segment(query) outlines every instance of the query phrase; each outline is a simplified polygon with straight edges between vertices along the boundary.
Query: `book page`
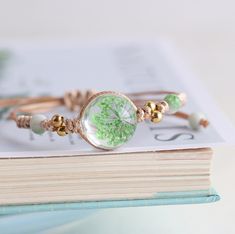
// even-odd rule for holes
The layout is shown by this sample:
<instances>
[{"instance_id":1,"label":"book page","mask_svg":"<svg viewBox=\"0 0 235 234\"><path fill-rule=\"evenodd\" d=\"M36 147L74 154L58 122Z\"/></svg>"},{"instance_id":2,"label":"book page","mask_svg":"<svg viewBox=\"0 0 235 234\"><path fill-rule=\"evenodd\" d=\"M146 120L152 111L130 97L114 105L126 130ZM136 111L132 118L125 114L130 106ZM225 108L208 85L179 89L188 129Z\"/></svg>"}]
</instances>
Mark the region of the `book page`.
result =
<instances>
[{"instance_id":1,"label":"book page","mask_svg":"<svg viewBox=\"0 0 235 234\"><path fill-rule=\"evenodd\" d=\"M193 76L186 72L179 62L174 53L166 43L157 42L150 44L129 42L124 43L93 45L57 45L45 46L41 45L27 46L17 45L0 47L0 97L5 98L23 96L53 95L58 96L63 96L64 92L76 89L82 90L91 89L98 91L116 91L124 93L153 90L167 90L186 93L188 102L182 110L186 112L203 112L208 117L210 124L207 128L196 131L191 130L187 121L168 116L159 124L154 124L148 121L139 124L133 138L125 145L115 151L116 153L123 152L130 152L208 147L226 142L231 135L230 127L225 124L221 128L221 116L214 117L216 107L207 94ZM75 134L60 138L56 133L46 133L41 136L33 134L30 130L17 128L14 122L6 119L10 109L5 108L0 111L0 157L54 156L92 154L104 154L104 152L93 148L78 135ZM75 117L79 113L69 113L63 107L46 114L49 118L56 113L62 113L69 117Z\"/></svg>"}]
</instances>

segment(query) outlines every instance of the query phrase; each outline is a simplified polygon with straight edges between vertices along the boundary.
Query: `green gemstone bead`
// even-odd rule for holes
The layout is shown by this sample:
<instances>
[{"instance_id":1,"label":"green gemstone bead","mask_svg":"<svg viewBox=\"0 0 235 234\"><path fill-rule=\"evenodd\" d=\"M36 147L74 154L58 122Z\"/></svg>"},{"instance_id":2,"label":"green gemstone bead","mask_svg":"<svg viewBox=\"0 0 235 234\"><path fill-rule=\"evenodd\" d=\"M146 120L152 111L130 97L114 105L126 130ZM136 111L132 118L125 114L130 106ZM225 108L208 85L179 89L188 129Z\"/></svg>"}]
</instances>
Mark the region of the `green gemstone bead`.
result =
<instances>
[{"instance_id":1,"label":"green gemstone bead","mask_svg":"<svg viewBox=\"0 0 235 234\"><path fill-rule=\"evenodd\" d=\"M180 98L179 99L178 95L174 94L169 94L164 98L164 102L165 101L168 103L169 107L169 111L170 113L174 113L178 111L180 108L182 104Z\"/></svg>"},{"instance_id":2,"label":"green gemstone bead","mask_svg":"<svg viewBox=\"0 0 235 234\"><path fill-rule=\"evenodd\" d=\"M133 135L135 131L137 125L137 121L136 108L132 102L126 97L117 93L105 93L98 96L89 103L85 109L81 118L81 125L83 133L91 144L99 148L106 149L111 149L116 148L122 145L128 141Z\"/></svg>"}]
</instances>

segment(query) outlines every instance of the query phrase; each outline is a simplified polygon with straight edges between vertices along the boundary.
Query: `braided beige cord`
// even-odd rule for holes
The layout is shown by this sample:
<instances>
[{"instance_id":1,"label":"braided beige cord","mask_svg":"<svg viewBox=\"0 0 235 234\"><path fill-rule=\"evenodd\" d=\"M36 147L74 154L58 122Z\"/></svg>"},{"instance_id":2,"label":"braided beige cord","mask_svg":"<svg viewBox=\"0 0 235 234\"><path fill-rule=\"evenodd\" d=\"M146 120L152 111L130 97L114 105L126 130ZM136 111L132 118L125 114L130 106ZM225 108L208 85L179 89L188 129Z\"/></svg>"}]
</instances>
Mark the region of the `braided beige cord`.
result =
<instances>
[{"instance_id":1,"label":"braided beige cord","mask_svg":"<svg viewBox=\"0 0 235 234\"><path fill-rule=\"evenodd\" d=\"M30 127L30 121L32 117L32 116L23 115L19 115L18 117L17 115L15 122L16 120L16 123L17 127L22 128L24 128L29 129Z\"/></svg>"},{"instance_id":2,"label":"braided beige cord","mask_svg":"<svg viewBox=\"0 0 235 234\"><path fill-rule=\"evenodd\" d=\"M80 131L80 121L76 118L74 119L66 119L64 120L64 124L65 130L67 134L72 133L79 133ZM57 128L54 127L52 119L46 119L48 120L44 120L41 124L41 125L46 131L50 131L54 132L57 131Z\"/></svg>"},{"instance_id":3,"label":"braided beige cord","mask_svg":"<svg viewBox=\"0 0 235 234\"><path fill-rule=\"evenodd\" d=\"M75 91L66 92L63 99L64 101L65 106L70 110L73 111L78 111L88 100L95 92L92 90L87 90L83 92L78 90L73 90Z\"/></svg>"},{"instance_id":4,"label":"braided beige cord","mask_svg":"<svg viewBox=\"0 0 235 234\"><path fill-rule=\"evenodd\" d=\"M65 122L66 129L68 133L79 133L80 131L80 121L76 118L74 119L66 119Z\"/></svg>"},{"instance_id":5,"label":"braided beige cord","mask_svg":"<svg viewBox=\"0 0 235 234\"><path fill-rule=\"evenodd\" d=\"M0 107L3 106L10 105L17 107L9 114L9 119L14 120L19 128L30 128L30 122L33 114L47 111L53 108L63 105L72 111L78 112L88 102L89 98L93 96L96 92L92 90L88 90L84 91L74 90L75 91L66 92L63 97L45 97L17 99L10 100L7 99L0 102ZM132 93L128 95L131 99L137 108L137 119L139 123L145 120L150 120L155 123L160 122L162 118L164 113L168 111L169 109L168 103L162 100L163 99L158 99L157 95L170 94L177 94L184 105L187 96L183 93L178 93L166 91L154 91L150 92L146 92ZM40 123L41 127L47 131L57 132L61 136L71 133L80 133L81 131L80 121L78 117L74 119L67 119L60 115L55 115L50 119L46 119ZM174 114L177 118L188 119L190 115L182 112L178 112ZM209 123L209 121L205 119L200 120L200 125L207 127ZM150 99L153 101L146 101L147 96L157 96ZM20 113L27 113L32 115L17 115Z\"/></svg>"},{"instance_id":6,"label":"braided beige cord","mask_svg":"<svg viewBox=\"0 0 235 234\"><path fill-rule=\"evenodd\" d=\"M52 124L52 121L48 119L43 121L42 120L41 126L47 131L54 131Z\"/></svg>"},{"instance_id":7,"label":"braided beige cord","mask_svg":"<svg viewBox=\"0 0 235 234\"><path fill-rule=\"evenodd\" d=\"M11 112L9 118L15 120L17 127L29 129L30 127L30 121L33 116L25 115L17 115L16 111L23 112L35 113L37 109L42 112L42 106L46 110L47 105L49 110L51 106L58 106L64 104L69 110L74 111L79 111L81 108L95 92L92 90L87 90L83 92L78 90L73 90L75 91L66 92L63 98L55 98L51 97L45 98L35 98L31 100L29 98L27 102L32 104L23 105ZM64 121L65 129L66 133L79 133L80 129L80 125L79 121L76 117L75 119L67 119ZM57 130L53 127L52 120L49 119L42 122L41 124L44 129L48 131L55 131ZM22 100L20 99L17 103L26 103L27 99ZM45 99L47 102L44 103ZM42 103L39 102L42 101Z\"/></svg>"}]
</instances>

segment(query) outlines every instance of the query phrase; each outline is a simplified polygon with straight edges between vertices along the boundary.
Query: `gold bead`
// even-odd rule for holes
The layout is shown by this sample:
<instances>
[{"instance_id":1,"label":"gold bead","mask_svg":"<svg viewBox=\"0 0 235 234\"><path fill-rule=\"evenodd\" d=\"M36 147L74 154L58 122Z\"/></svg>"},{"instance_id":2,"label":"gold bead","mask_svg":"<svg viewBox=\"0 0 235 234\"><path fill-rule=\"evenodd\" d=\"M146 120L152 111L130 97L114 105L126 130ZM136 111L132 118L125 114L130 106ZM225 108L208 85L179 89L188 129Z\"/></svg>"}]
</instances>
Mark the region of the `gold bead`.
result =
<instances>
[{"instance_id":1,"label":"gold bead","mask_svg":"<svg viewBox=\"0 0 235 234\"><path fill-rule=\"evenodd\" d=\"M153 112L156 108L156 104L152 101L148 101L145 105L146 106L152 109L150 110Z\"/></svg>"},{"instance_id":2,"label":"gold bead","mask_svg":"<svg viewBox=\"0 0 235 234\"><path fill-rule=\"evenodd\" d=\"M65 126L61 126L63 127L59 127L57 130L57 134L60 136L65 136L67 134Z\"/></svg>"},{"instance_id":3,"label":"gold bead","mask_svg":"<svg viewBox=\"0 0 235 234\"><path fill-rule=\"evenodd\" d=\"M151 121L155 123L157 123L161 121L163 116L161 112L156 110L152 113L151 117Z\"/></svg>"},{"instance_id":4,"label":"gold bead","mask_svg":"<svg viewBox=\"0 0 235 234\"><path fill-rule=\"evenodd\" d=\"M156 110L161 111L159 112L164 113L165 111L165 107L161 104L163 103L157 103L156 106Z\"/></svg>"},{"instance_id":5,"label":"gold bead","mask_svg":"<svg viewBox=\"0 0 235 234\"><path fill-rule=\"evenodd\" d=\"M52 120L52 124L54 128L55 127L57 128L61 126L62 126L62 125L64 121L64 117L60 115L54 115L51 120Z\"/></svg>"}]
</instances>

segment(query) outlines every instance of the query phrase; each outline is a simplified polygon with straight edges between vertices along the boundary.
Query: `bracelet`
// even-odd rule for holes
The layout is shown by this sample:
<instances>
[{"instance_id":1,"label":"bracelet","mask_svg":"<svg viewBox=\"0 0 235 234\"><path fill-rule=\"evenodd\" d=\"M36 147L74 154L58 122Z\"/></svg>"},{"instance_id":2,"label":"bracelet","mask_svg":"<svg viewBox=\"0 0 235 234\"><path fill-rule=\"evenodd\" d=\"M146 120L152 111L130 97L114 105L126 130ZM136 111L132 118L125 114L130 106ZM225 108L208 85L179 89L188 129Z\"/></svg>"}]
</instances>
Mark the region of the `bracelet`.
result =
<instances>
[{"instance_id":1,"label":"bracelet","mask_svg":"<svg viewBox=\"0 0 235 234\"><path fill-rule=\"evenodd\" d=\"M14 120L19 128L31 129L35 133L40 135L47 131L56 132L59 136L63 136L74 133L78 134L90 144L98 149L110 150L114 149L128 142L134 134L138 123L148 119L154 123L159 123L162 119L164 114L172 115L179 118L188 119L190 126L197 131L202 126L207 127L209 123L202 114L196 113L189 115L178 110L186 103L186 94L166 91L159 91L132 93L126 95L112 91L96 92L89 90L84 92L78 91L74 91L65 93L64 97L47 97L4 99L0 101L0 107L13 107L8 119ZM49 119L44 115L36 113L49 111L49 109L64 105L72 111L80 112L77 117L70 119L58 114ZM151 101L147 101L147 97L151 97ZM163 99L155 98L161 96Z\"/></svg>"}]
</instances>

